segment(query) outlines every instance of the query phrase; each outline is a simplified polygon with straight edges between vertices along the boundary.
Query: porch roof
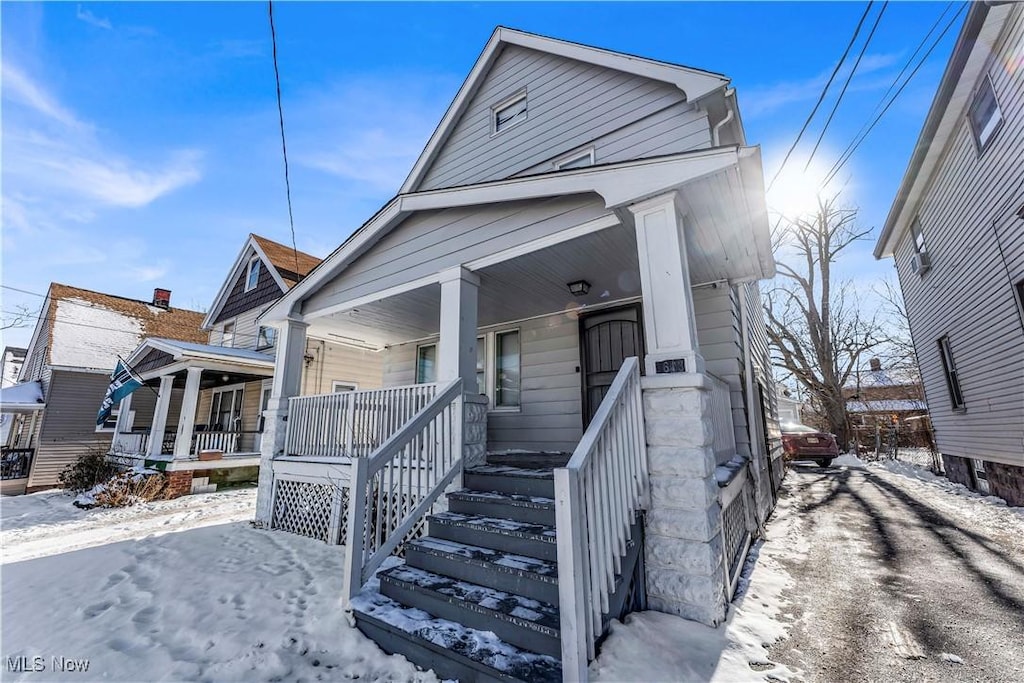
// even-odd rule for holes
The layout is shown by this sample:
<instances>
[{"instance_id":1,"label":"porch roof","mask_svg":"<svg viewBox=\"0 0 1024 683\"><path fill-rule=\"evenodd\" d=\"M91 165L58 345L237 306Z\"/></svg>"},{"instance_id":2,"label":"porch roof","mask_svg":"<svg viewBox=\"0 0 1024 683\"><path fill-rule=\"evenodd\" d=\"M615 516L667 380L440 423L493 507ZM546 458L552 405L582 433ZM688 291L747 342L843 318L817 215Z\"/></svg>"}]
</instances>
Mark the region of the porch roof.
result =
<instances>
[{"instance_id":1,"label":"porch roof","mask_svg":"<svg viewBox=\"0 0 1024 683\"><path fill-rule=\"evenodd\" d=\"M0 406L5 413L28 412L43 410L45 406L42 387L40 381L31 381L18 384L13 386L0 389Z\"/></svg>"},{"instance_id":2,"label":"porch roof","mask_svg":"<svg viewBox=\"0 0 1024 683\"><path fill-rule=\"evenodd\" d=\"M186 342L161 338L148 338L126 359L130 365L135 366L154 350L162 354L151 367L138 368L139 374L146 379L190 366L195 366L213 370L240 370L251 373L255 372L269 376L274 370L274 356L254 350Z\"/></svg>"},{"instance_id":3,"label":"porch roof","mask_svg":"<svg viewBox=\"0 0 1024 683\"><path fill-rule=\"evenodd\" d=\"M330 282L410 216L419 212L575 195L598 195L608 210L606 227L619 223L632 224L627 206L667 192L686 189L683 199L699 228L687 237L691 254L691 275L705 272L713 275L703 279L760 279L774 276L759 148L730 146L535 175L445 189L397 195L305 278L261 315L262 321L282 321L299 313L301 303ZM380 298L397 292L381 292Z\"/></svg>"}]
</instances>

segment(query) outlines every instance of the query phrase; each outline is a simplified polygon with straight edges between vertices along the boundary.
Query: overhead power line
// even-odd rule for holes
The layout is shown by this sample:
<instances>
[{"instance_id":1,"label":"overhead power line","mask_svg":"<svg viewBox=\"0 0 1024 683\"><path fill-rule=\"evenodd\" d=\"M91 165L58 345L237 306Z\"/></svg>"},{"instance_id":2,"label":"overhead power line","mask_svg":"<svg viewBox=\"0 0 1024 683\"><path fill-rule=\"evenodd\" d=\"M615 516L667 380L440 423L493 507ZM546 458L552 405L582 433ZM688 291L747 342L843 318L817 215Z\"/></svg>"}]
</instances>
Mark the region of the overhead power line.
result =
<instances>
[{"instance_id":1,"label":"overhead power line","mask_svg":"<svg viewBox=\"0 0 1024 683\"><path fill-rule=\"evenodd\" d=\"M856 60L846 79L806 162L804 172L808 170L831 123L863 58L868 48L889 3L885 0L858 55Z\"/></svg>"},{"instance_id":2,"label":"overhead power line","mask_svg":"<svg viewBox=\"0 0 1024 683\"><path fill-rule=\"evenodd\" d=\"M279 122L284 168L284 174L288 212L295 264L295 271L298 275L301 271L299 265L298 252L297 248L290 187L290 180L287 153L281 89L277 54L276 33L274 25L272 0L268 0L268 13L272 44L272 54L275 78L277 104L279 115Z\"/></svg>"},{"instance_id":3,"label":"overhead power line","mask_svg":"<svg viewBox=\"0 0 1024 683\"><path fill-rule=\"evenodd\" d=\"M830 87L850 52L869 13L874 1L870 0L856 27L855 31L838 63L831 74L811 112L801 128L795 140L787 152L781 164L769 184L767 190L770 191L785 167L791 155L796 148L824 99Z\"/></svg>"},{"instance_id":4,"label":"overhead power line","mask_svg":"<svg viewBox=\"0 0 1024 683\"><path fill-rule=\"evenodd\" d=\"M946 25L911 72L892 96L878 115L871 122L859 137L852 141L830 171L822 185L827 185L842 169L866 138L911 81L946 34L966 8L967 4L963 4Z\"/></svg>"}]
</instances>

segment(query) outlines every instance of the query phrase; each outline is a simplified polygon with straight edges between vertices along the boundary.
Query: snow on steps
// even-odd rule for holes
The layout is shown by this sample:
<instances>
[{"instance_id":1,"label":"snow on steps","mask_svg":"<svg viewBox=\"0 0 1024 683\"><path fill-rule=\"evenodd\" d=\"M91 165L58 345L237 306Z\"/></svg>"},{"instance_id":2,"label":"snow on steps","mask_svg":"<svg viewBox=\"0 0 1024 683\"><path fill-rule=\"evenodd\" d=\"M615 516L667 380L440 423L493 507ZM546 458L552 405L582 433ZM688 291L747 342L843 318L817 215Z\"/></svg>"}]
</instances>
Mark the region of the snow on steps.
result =
<instances>
[{"instance_id":1,"label":"snow on steps","mask_svg":"<svg viewBox=\"0 0 1024 683\"><path fill-rule=\"evenodd\" d=\"M550 497L513 494L490 491L477 491L463 489L447 494L449 511L465 514L495 517L523 522L543 524L555 526L555 500Z\"/></svg>"},{"instance_id":2,"label":"snow on steps","mask_svg":"<svg viewBox=\"0 0 1024 683\"><path fill-rule=\"evenodd\" d=\"M401 653L418 665L432 669L439 677L464 681L520 681L555 682L561 680L561 663L557 658L520 649L502 640L493 632L474 629L457 622L436 617L418 608L405 606L381 594L379 577L374 577L361 594L352 599L351 603L358 627L386 651Z\"/></svg>"},{"instance_id":3,"label":"snow on steps","mask_svg":"<svg viewBox=\"0 0 1024 683\"><path fill-rule=\"evenodd\" d=\"M480 515L469 515L456 512L447 512L428 516L430 537L463 542L507 552L526 555L554 562L557 558L556 532L553 526Z\"/></svg>"}]
</instances>

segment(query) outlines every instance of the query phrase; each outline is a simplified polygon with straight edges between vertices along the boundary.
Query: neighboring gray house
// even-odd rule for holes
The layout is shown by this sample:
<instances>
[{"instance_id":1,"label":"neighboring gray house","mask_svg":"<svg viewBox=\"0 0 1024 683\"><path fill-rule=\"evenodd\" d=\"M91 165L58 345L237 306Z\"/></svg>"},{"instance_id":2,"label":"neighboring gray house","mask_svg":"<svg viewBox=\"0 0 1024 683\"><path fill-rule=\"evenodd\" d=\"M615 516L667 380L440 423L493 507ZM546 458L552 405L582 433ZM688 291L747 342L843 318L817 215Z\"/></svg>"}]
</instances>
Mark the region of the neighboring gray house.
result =
<instances>
[{"instance_id":1,"label":"neighboring gray house","mask_svg":"<svg viewBox=\"0 0 1024 683\"><path fill-rule=\"evenodd\" d=\"M759 149L746 144L735 92L726 76L500 28L493 35L397 195L260 318L279 329L274 380L263 443L257 523L345 545L346 595L357 624L383 646L447 677L468 680L500 675L529 680L581 679L609 620L640 605L712 624L722 623L752 535L771 511L782 472L771 374L757 282L774 274ZM307 336L338 338L380 350L384 357L384 388L347 395L300 395ZM392 566L374 574L391 554L405 559Z\"/></svg>"},{"instance_id":2,"label":"neighboring gray house","mask_svg":"<svg viewBox=\"0 0 1024 683\"><path fill-rule=\"evenodd\" d=\"M1024 4L973 3L970 9L874 253L877 258L894 257L907 310L936 439L949 479L1002 497L1012 504L1024 506L1024 69L1020 63L1024 38Z\"/></svg>"},{"instance_id":3,"label":"neighboring gray house","mask_svg":"<svg viewBox=\"0 0 1024 683\"><path fill-rule=\"evenodd\" d=\"M156 289L152 301L134 300L52 282L43 301L17 387L19 397L34 392L43 402L19 400L0 408L13 415L8 445L17 452L6 452L3 493L24 493L58 486L59 473L80 455L90 449L106 450L110 446L115 426L114 419L97 428L96 417L118 357L126 357L144 336L153 335L195 342L206 336L200 329L203 313L170 307L170 290ZM27 390L27 384L35 385L35 389Z\"/></svg>"}]
</instances>

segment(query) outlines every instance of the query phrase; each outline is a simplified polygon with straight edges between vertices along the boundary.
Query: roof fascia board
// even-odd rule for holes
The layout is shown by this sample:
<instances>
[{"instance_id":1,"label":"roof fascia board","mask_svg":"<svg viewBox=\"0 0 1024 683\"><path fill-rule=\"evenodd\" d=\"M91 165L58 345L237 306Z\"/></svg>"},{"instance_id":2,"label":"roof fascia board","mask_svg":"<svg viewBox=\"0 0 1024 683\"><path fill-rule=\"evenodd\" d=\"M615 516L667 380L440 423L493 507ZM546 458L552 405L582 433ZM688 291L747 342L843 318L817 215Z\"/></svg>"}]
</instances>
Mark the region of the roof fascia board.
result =
<instances>
[{"instance_id":1,"label":"roof fascia board","mask_svg":"<svg viewBox=\"0 0 1024 683\"><path fill-rule=\"evenodd\" d=\"M449 136L458 120L481 85L487 72L505 45L515 45L641 76L671 84L681 90L688 101L693 102L728 86L730 80L722 76L615 52L514 30L499 26L494 31L467 77L400 189L399 194L407 194L416 191L426 171Z\"/></svg>"},{"instance_id":2,"label":"roof fascia board","mask_svg":"<svg viewBox=\"0 0 1024 683\"><path fill-rule=\"evenodd\" d=\"M963 74L989 12L990 6L982 1L972 4L945 70L898 190L872 254L878 260L893 253L909 223L904 217L915 204L909 201L912 192L921 188L924 174L930 177L930 173L922 174L921 170L936 144L944 149L949 141L949 130L942 139L936 139L936 133L946 116L948 106Z\"/></svg>"},{"instance_id":3,"label":"roof fascia board","mask_svg":"<svg viewBox=\"0 0 1024 683\"><path fill-rule=\"evenodd\" d=\"M181 349L154 338L145 338L135 350L124 359L129 365L134 366L148 351L155 350L170 354L176 361L181 355Z\"/></svg>"},{"instance_id":4,"label":"roof fascia board","mask_svg":"<svg viewBox=\"0 0 1024 683\"><path fill-rule=\"evenodd\" d=\"M251 247L262 261L283 293L288 291L281 277L252 234L250 234L238 255L228 275L222 283L214 302L203 321L200 329L210 331L213 327L213 322L223 306L244 266L248 261L247 254Z\"/></svg>"},{"instance_id":5,"label":"roof fascia board","mask_svg":"<svg viewBox=\"0 0 1024 683\"><path fill-rule=\"evenodd\" d=\"M258 318L259 322L281 322L294 313L293 306L322 283L334 277L399 222L413 212L575 194L596 193L604 199L606 208L613 208L659 194L679 185L716 173L736 165L739 159L739 148L730 146L651 159L644 159L481 184L398 196L361 228L313 272L273 304Z\"/></svg>"},{"instance_id":6,"label":"roof fascia board","mask_svg":"<svg viewBox=\"0 0 1024 683\"><path fill-rule=\"evenodd\" d=\"M30 362L33 356L42 327L49 318L49 312L51 301L51 297L52 283L51 283L40 309L40 314L38 315L23 364L18 374L18 382L25 381L25 375L35 363ZM47 364L48 360L48 348L52 342L52 333L50 340L48 340L47 347L42 350L44 356L43 360L43 364Z\"/></svg>"}]
</instances>

